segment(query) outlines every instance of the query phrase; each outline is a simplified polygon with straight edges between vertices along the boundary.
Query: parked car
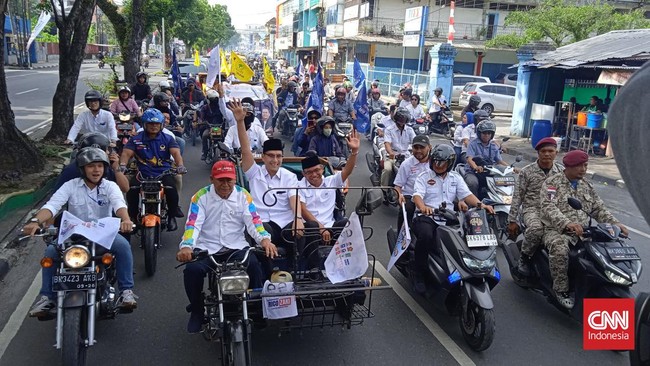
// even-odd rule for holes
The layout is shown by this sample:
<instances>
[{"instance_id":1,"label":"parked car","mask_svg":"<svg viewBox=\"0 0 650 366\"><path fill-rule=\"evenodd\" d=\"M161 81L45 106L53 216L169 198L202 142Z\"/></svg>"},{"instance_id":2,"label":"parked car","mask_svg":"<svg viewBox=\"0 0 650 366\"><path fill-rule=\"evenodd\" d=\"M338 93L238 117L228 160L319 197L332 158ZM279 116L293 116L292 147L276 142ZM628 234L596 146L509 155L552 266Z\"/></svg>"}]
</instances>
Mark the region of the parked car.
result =
<instances>
[{"instance_id":1,"label":"parked car","mask_svg":"<svg viewBox=\"0 0 650 366\"><path fill-rule=\"evenodd\" d=\"M517 82L518 74L514 73L499 73L495 79L494 83L500 83L508 85L516 86Z\"/></svg>"},{"instance_id":2,"label":"parked car","mask_svg":"<svg viewBox=\"0 0 650 366\"><path fill-rule=\"evenodd\" d=\"M471 75L459 74L455 74L453 77L453 85L452 90L451 103L455 104L459 103L460 94L467 83L474 82L491 83L490 79L487 77Z\"/></svg>"},{"instance_id":3,"label":"parked car","mask_svg":"<svg viewBox=\"0 0 650 366\"><path fill-rule=\"evenodd\" d=\"M465 107L469 102L470 95L478 95L481 99L481 103L478 107L489 113L496 112L501 112L512 113L513 109L516 89L514 86L494 83L467 83L460 95L459 102L459 107Z\"/></svg>"},{"instance_id":4,"label":"parked car","mask_svg":"<svg viewBox=\"0 0 650 366\"><path fill-rule=\"evenodd\" d=\"M179 61L178 64L183 84L181 87L184 88L189 74L196 78L199 72L207 72L207 64L202 63L198 66L194 65L193 61ZM168 80L173 83L172 74L171 76L171 70L167 72L168 74Z\"/></svg>"}]
</instances>

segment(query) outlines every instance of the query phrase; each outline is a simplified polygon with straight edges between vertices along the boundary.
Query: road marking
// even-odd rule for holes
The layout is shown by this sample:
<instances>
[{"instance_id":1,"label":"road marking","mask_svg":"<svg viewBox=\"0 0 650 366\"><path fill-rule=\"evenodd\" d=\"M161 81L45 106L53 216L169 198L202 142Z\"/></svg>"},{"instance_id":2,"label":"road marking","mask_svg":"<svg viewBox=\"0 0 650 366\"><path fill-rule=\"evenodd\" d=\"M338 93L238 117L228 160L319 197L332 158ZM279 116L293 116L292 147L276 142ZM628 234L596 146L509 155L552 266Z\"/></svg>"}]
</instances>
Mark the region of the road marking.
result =
<instances>
[{"instance_id":1,"label":"road marking","mask_svg":"<svg viewBox=\"0 0 650 366\"><path fill-rule=\"evenodd\" d=\"M0 333L0 360L3 356L13 338L15 337L27 315L33 301L40 291L41 277L41 271L39 270L36 275L28 290L12 314L5 326Z\"/></svg>"},{"instance_id":2,"label":"road marking","mask_svg":"<svg viewBox=\"0 0 650 366\"><path fill-rule=\"evenodd\" d=\"M47 119L22 131L24 133L29 136L30 135L34 133L37 129L41 129L43 128L52 121L51 117ZM75 110L83 106L85 106L85 102L74 106L74 110Z\"/></svg>"},{"instance_id":3,"label":"road marking","mask_svg":"<svg viewBox=\"0 0 650 366\"><path fill-rule=\"evenodd\" d=\"M384 280L392 287L394 291L409 308L427 328L432 334L461 366L476 366L472 360L443 330L426 312L409 294L389 272L385 269L381 263L376 262L375 269Z\"/></svg>"},{"instance_id":4,"label":"road marking","mask_svg":"<svg viewBox=\"0 0 650 366\"><path fill-rule=\"evenodd\" d=\"M39 90L39 88L36 88L32 89L21 92L16 93L15 95L20 95L28 93L34 91Z\"/></svg>"},{"instance_id":5,"label":"road marking","mask_svg":"<svg viewBox=\"0 0 650 366\"><path fill-rule=\"evenodd\" d=\"M635 229L631 227L627 226L628 230L637 234L645 237L649 239L650 239L650 234L648 234L639 230Z\"/></svg>"}]
</instances>

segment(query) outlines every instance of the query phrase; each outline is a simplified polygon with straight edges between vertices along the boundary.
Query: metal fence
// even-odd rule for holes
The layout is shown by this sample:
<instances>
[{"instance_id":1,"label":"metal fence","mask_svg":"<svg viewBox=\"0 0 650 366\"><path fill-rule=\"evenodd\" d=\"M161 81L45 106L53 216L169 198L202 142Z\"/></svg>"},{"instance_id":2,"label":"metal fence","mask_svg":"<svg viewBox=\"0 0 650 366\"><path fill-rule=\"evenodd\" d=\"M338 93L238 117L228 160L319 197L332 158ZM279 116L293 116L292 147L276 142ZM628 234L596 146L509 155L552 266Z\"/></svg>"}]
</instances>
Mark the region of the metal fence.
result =
<instances>
[{"instance_id":1,"label":"metal fence","mask_svg":"<svg viewBox=\"0 0 650 366\"><path fill-rule=\"evenodd\" d=\"M410 83L413 87L413 93L419 95L422 104L426 105L429 98L429 92L428 88L429 82L429 75L415 72L410 70L405 70L402 73L400 69L383 68L379 67L370 67L369 64L361 64L361 67L366 77L366 86L370 89L370 85L373 80L379 80L379 87L383 96L396 97L399 95L399 91L405 83ZM346 65L346 74L352 79L354 62L348 62Z\"/></svg>"}]
</instances>

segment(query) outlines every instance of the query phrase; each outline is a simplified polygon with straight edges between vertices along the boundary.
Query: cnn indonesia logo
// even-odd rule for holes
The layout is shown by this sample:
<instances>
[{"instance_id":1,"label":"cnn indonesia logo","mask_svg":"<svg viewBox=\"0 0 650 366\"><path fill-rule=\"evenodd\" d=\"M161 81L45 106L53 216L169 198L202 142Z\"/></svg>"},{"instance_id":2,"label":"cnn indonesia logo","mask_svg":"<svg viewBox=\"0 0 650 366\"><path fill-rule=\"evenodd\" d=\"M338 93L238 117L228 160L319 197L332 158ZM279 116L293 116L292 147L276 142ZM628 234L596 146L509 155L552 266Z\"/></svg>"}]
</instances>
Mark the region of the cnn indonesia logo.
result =
<instances>
[{"instance_id":1,"label":"cnn indonesia logo","mask_svg":"<svg viewBox=\"0 0 650 366\"><path fill-rule=\"evenodd\" d=\"M583 326L583 348L586 350L634 350L634 299L626 298L624 299L584 299Z\"/></svg>"}]
</instances>

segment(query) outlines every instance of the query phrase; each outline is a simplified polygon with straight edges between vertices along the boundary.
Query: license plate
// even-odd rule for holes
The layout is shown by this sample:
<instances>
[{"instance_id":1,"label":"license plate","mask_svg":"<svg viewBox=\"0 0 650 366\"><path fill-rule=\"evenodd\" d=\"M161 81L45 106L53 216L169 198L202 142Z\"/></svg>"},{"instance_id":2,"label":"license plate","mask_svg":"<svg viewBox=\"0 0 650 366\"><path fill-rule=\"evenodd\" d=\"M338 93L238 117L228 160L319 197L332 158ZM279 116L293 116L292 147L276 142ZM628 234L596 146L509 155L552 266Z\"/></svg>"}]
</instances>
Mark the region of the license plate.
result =
<instances>
[{"instance_id":1,"label":"license plate","mask_svg":"<svg viewBox=\"0 0 650 366\"><path fill-rule=\"evenodd\" d=\"M615 248L605 248L609 256L612 261L631 260L641 260L635 247L617 247Z\"/></svg>"},{"instance_id":2,"label":"license plate","mask_svg":"<svg viewBox=\"0 0 650 366\"><path fill-rule=\"evenodd\" d=\"M510 186L515 185L515 178L510 176L506 177L495 177L493 178L496 186Z\"/></svg>"},{"instance_id":3,"label":"license plate","mask_svg":"<svg viewBox=\"0 0 650 366\"><path fill-rule=\"evenodd\" d=\"M74 274L58 274L53 277L53 291L72 291L79 290L94 289L96 286L97 273L76 273Z\"/></svg>"},{"instance_id":4,"label":"license plate","mask_svg":"<svg viewBox=\"0 0 650 366\"><path fill-rule=\"evenodd\" d=\"M498 242L495 234L487 234L485 235L467 235L466 238L468 247L472 248L477 247L498 246Z\"/></svg>"},{"instance_id":5,"label":"license plate","mask_svg":"<svg viewBox=\"0 0 650 366\"><path fill-rule=\"evenodd\" d=\"M119 124L117 125L117 129L122 131L129 130L129 132L132 128L132 125L127 123L123 124Z\"/></svg>"}]
</instances>

